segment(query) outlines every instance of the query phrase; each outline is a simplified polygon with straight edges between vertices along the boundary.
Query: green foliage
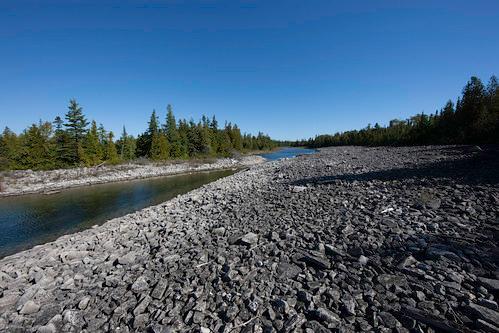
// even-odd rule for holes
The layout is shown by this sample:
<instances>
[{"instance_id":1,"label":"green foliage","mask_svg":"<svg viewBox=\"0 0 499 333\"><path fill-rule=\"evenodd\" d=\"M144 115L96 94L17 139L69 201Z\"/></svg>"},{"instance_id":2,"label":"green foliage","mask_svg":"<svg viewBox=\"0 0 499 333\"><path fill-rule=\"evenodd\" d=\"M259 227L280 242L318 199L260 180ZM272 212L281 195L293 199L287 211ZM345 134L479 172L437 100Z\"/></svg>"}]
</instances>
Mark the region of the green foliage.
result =
<instances>
[{"instance_id":1,"label":"green foliage","mask_svg":"<svg viewBox=\"0 0 499 333\"><path fill-rule=\"evenodd\" d=\"M392 145L458 144L464 144L499 143L499 92L497 78L492 76L486 88L478 77L473 77L468 81L455 105L450 101L440 110L433 114L427 115L423 113L414 116L406 120L392 120L387 127L377 126L373 127L369 126L361 130L354 130L332 135L320 135L308 140L295 142L294 145L304 145L312 147L320 147L344 145L362 145L369 146Z\"/></svg>"},{"instance_id":2,"label":"green foliage","mask_svg":"<svg viewBox=\"0 0 499 333\"><path fill-rule=\"evenodd\" d=\"M21 143L18 152L15 157L17 168L22 169L44 170L53 168L55 164L55 160L53 157L53 152L49 138L51 133L51 123L40 123L39 125L33 124L25 131L21 137Z\"/></svg>"},{"instance_id":3,"label":"green foliage","mask_svg":"<svg viewBox=\"0 0 499 333\"><path fill-rule=\"evenodd\" d=\"M163 133L154 133L152 137L152 142L150 154L150 158L157 161L161 160L165 160L169 158L169 150L168 141L166 137Z\"/></svg>"},{"instance_id":4,"label":"green foliage","mask_svg":"<svg viewBox=\"0 0 499 333\"><path fill-rule=\"evenodd\" d=\"M117 151L116 146L113 141L114 135L112 131L111 130L108 134L107 143L106 141L105 157L109 164L117 164L119 161L119 157Z\"/></svg>"},{"instance_id":5,"label":"green foliage","mask_svg":"<svg viewBox=\"0 0 499 333\"><path fill-rule=\"evenodd\" d=\"M127 134L125 126L123 126L123 130L122 134L120 138L116 143L118 151L119 151L120 159L123 161L131 160L135 158L136 142L136 141L133 136L131 136Z\"/></svg>"},{"instance_id":6,"label":"green foliage","mask_svg":"<svg viewBox=\"0 0 499 333\"><path fill-rule=\"evenodd\" d=\"M84 146L85 148L85 164L91 166L96 165L101 163L103 158L103 148L99 139L99 135L96 122L92 121L91 127L87 134Z\"/></svg>"},{"instance_id":7,"label":"green foliage","mask_svg":"<svg viewBox=\"0 0 499 333\"><path fill-rule=\"evenodd\" d=\"M144 133L140 135L137 140L136 146L136 155L143 157L151 157L151 152L152 142L153 136L159 132L158 123L158 119L155 110L153 110L148 125L148 130Z\"/></svg>"},{"instance_id":8,"label":"green foliage","mask_svg":"<svg viewBox=\"0 0 499 333\"><path fill-rule=\"evenodd\" d=\"M0 170L16 169L15 159L17 154L19 150L19 140L18 136L7 127L6 126L4 130L0 137Z\"/></svg>"},{"instance_id":9,"label":"green foliage","mask_svg":"<svg viewBox=\"0 0 499 333\"><path fill-rule=\"evenodd\" d=\"M167 107L167 114L166 123L164 127L164 131L166 135L168 141L170 145L169 153L171 158L175 159L176 158L180 158L184 157L185 151L183 147L184 143L177 128L176 120L173 114L173 110L170 104Z\"/></svg>"},{"instance_id":10,"label":"green foliage","mask_svg":"<svg viewBox=\"0 0 499 333\"><path fill-rule=\"evenodd\" d=\"M66 132L69 138L69 145L67 153L67 158L71 164L75 165L81 163L82 161L81 147L83 143L83 140L87 132L86 128L88 124L86 119L83 114L82 109L76 101L75 99L71 99L68 108L69 109L65 117L67 122L63 124L66 128Z\"/></svg>"},{"instance_id":11,"label":"green foliage","mask_svg":"<svg viewBox=\"0 0 499 333\"><path fill-rule=\"evenodd\" d=\"M199 123L182 119L176 121L171 104L167 108L166 124L160 126L156 113L153 109L146 131L135 138L127 133L125 126L120 137L115 144L113 132L107 132L103 125L92 121L89 129L87 129L88 124L82 109L74 99L69 101L68 111L65 116L66 122L57 116L52 124L46 122L32 125L18 136L7 127L0 136L0 170L23 169L45 169L64 168L76 166L94 166L103 163L114 164L140 157L146 157L158 161L173 159L195 158L207 156L231 156L234 151L269 149L277 145L267 136L260 133L256 137L248 134L242 135L237 125L229 123L221 130L215 117L210 120L204 115Z\"/></svg>"}]
</instances>

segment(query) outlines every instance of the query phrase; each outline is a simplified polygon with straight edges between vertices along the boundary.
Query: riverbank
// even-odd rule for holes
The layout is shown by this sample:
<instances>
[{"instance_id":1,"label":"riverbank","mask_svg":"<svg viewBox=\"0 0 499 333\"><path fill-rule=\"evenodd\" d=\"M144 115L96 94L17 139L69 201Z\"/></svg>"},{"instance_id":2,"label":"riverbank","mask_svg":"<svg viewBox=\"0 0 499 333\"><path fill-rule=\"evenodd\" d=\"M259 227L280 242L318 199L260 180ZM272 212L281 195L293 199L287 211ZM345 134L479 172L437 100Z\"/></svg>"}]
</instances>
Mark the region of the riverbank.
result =
<instances>
[{"instance_id":1,"label":"riverbank","mask_svg":"<svg viewBox=\"0 0 499 333\"><path fill-rule=\"evenodd\" d=\"M101 226L71 235L0 260L0 331L56 332L61 331L148 331L254 332L271 331L326 332L330 330L400 332L437 330L451 332L494 331L498 322L497 297L499 286L497 246L499 202L497 149L481 151L472 147L439 147L379 148L338 147L320 150L317 154L255 165L248 170L216 181L172 200L110 221Z\"/></svg>"},{"instance_id":2,"label":"riverbank","mask_svg":"<svg viewBox=\"0 0 499 333\"><path fill-rule=\"evenodd\" d=\"M177 163L156 163L137 164L133 163L116 165L117 166L105 165L98 167L64 169L45 171L35 171L27 170L13 171L4 173L0 186L0 197L39 193L46 193L48 194L70 188L91 185L147 178L181 174L204 171L212 171L246 167L266 161L262 157L254 155L249 155L236 158L230 158L218 159L211 161L189 161Z\"/></svg>"}]
</instances>

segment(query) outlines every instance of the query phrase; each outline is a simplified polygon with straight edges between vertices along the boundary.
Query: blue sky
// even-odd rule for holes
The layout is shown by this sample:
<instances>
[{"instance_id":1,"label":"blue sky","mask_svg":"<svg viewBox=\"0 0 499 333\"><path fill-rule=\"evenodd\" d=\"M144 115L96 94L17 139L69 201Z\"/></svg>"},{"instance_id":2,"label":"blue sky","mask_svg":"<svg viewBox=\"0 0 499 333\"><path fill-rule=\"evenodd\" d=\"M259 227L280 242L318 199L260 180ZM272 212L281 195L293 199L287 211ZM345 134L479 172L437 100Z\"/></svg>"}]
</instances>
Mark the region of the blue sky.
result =
<instances>
[{"instance_id":1,"label":"blue sky","mask_svg":"<svg viewBox=\"0 0 499 333\"><path fill-rule=\"evenodd\" d=\"M20 1L0 1L0 127L8 126L17 132L39 119L51 120L57 115L64 115L69 99L73 97L79 101L89 119L94 119L118 133L124 124L133 135L143 131L153 108L164 118L166 105L171 102L177 117L198 119L203 114L216 114L219 121L228 120L235 122L246 132L263 131L278 139L296 139L362 127L375 122L385 123L394 118L404 118L422 111L433 112L451 98L455 99L470 76L475 75L487 81L491 74L499 74L499 1L420 0L416 1L268 1Z\"/></svg>"}]
</instances>

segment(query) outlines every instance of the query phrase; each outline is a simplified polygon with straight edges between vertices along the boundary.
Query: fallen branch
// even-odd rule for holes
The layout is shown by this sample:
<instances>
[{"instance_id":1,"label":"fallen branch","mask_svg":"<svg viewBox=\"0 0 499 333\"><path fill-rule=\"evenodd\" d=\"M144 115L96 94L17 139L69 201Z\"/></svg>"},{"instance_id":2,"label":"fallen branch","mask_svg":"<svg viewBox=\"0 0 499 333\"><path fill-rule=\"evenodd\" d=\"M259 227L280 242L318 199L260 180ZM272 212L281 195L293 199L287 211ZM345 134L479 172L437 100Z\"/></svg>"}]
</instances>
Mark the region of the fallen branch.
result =
<instances>
[{"instance_id":1,"label":"fallen branch","mask_svg":"<svg viewBox=\"0 0 499 333\"><path fill-rule=\"evenodd\" d=\"M245 326L250 323L254 320L258 318L258 316L254 317L243 323L232 328L231 331L233 331L237 329Z\"/></svg>"},{"instance_id":2,"label":"fallen branch","mask_svg":"<svg viewBox=\"0 0 499 333\"><path fill-rule=\"evenodd\" d=\"M209 264L214 261L213 260L200 264L196 265L195 268L199 268Z\"/></svg>"}]
</instances>

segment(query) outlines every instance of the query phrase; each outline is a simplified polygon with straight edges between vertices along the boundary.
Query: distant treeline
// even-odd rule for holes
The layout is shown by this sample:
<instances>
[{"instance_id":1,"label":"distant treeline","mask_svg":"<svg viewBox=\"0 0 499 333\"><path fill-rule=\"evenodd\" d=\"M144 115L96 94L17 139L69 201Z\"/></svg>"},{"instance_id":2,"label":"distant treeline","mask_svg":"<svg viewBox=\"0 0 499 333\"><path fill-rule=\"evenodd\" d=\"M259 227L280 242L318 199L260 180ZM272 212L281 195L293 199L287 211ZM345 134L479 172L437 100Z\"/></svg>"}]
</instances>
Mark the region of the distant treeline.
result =
<instances>
[{"instance_id":1,"label":"distant treeline","mask_svg":"<svg viewBox=\"0 0 499 333\"><path fill-rule=\"evenodd\" d=\"M96 121L88 122L80 105L73 98L69 104L64 121L58 115L53 122L40 122L31 126L18 135L6 127L0 137L0 170L28 169L43 170L81 166L93 166L105 163L114 164L142 157L157 161L209 157L227 157L236 152L273 149L277 144L268 136L260 133L256 136L242 134L237 125L228 123L221 129L214 115L211 120L204 116L199 122L182 120L176 121L171 105L167 105L167 115L164 123L160 122L154 110L149 121L147 130L136 138L128 134L124 126L119 140L114 141L114 133L106 130L101 123L98 127Z\"/></svg>"},{"instance_id":2,"label":"distant treeline","mask_svg":"<svg viewBox=\"0 0 499 333\"><path fill-rule=\"evenodd\" d=\"M379 146L386 145L416 145L439 144L470 144L499 143L499 91L497 78L492 75L486 87L478 77L472 77L463 89L462 96L458 98L455 105L451 100L441 109L430 115L422 113L405 120L394 119L390 121L388 126L384 127L376 123L373 127L369 124L365 129L349 131L332 135L319 135L312 139L294 142L293 145L300 146L307 146L315 148L330 146L349 145Z\"/></svg>"}]
</instances>

